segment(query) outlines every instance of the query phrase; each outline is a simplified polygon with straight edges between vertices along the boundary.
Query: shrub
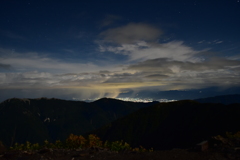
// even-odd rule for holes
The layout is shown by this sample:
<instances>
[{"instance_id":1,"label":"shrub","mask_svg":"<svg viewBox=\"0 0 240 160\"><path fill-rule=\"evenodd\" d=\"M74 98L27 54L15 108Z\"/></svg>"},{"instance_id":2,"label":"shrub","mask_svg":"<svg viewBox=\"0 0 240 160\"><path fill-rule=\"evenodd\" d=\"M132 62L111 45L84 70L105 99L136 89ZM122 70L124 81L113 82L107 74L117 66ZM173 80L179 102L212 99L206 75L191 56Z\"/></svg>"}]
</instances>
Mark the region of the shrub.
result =
<instances>
[{"instance_id":1,"label":"shrub","mask_svg":"<svg viewBox=\"0 0 240 160\"><path fill-rule=\"evenodd\" d=\"M70 135L66 140L66 144L65 144L67 148L73 148L71 149L76 148L84 148L86 144L86 142L87 140L82 136L81 135L79 136L71 134Z\"/></svg>"},{"instance_id":2,"label":"shrub","mask_svg":"<svg viewBox=\"0 0 240 160\"><path fill-rule=\"evenodd\" d=\"M15 145L9 149L18 150L38 150L42 148L48 148L65 149L63 148L72 149L76 149L80 148L85 149L93 147L97 147L104 148L108 149L112 151L118 151L116 152L123 151L129 151L142 152L146 152L147 150L141 146L138 148L131 148L129 144L125 142L121 141L115 141L113 142L105 141L104 145L103 143L100 139L100 138L95 135L92 134L88 135L87 139L80 135L78 136L79 135L70 134L69 136L64 143L59 140L58 139L55 143L51 143L47 140L45 140L43 145L41 147L38 143L34 144L31 144L31 143L27 141L25 144L21 144L15 143ZM152 147L149 151L151 152L153 151Z\"/></svg>"},{"instance_id":3,"label":"shrub","mask_svg":"<svg viewBox=\"0 0 240 160\"><path fill-rule=\"evenodd\" d=\"M102 142L99 137L95 136L97 135L90 134L88 137L87 143L87 147L102 147Z\"/></svg>"},{"instance_id":4,"label":"shrub","mask_svg":"<svg viewBox=\"0 0 240 160\"><path fill-rule=\"evenodd\" d=\"M120 152L118 151L131 150L132 149L128 143L121 141L116 141L112 142L108 144L108 148L113 151L117 151Z\"/></svg>"}]
</instances>

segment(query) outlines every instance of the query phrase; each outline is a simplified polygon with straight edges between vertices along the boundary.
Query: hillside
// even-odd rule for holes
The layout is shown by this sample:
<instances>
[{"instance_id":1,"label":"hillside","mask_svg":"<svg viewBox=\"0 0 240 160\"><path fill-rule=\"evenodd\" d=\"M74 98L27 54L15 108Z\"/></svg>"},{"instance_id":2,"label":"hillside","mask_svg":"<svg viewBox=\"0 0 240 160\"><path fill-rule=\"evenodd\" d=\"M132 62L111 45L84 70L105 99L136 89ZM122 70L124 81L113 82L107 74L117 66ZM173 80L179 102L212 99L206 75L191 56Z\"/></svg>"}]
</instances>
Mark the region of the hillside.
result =
<instances>
[{"instance_id":1,"label":"hillside","mask_svg":"<svg viewBox=\"0 0 240 160\"><path fill-rule=\"evenodd\" d=\"M61 140L65 139L72 133L78 135L83 134L92 130L96 129L113 121L137 110L141 108L149 106L155 103L140 103L126 102L118 100L105 98L99 100L91 103L89 103L78 101L69 101L57 99L49 99L45 98L35 99L21 99L13 98L5 101L0 104L0 139L6 146L10 146L16 142L21 143L25 143L27 140L33 143L42 142L46 139L50 141Z\"/></svg>"},{"instance_id":2,"label":"hillside","mask_svg":"<svg viewBox=\"0 0 240 160\"><path fill-rule=\"evenodd\" d=\"M94 102L89 103L78 101L69 101L57 99L49 99L45 98L35 99L20 99L14 98L5 101L0 104L0 139L6 146L10 146L16 142L21 143L28 141L32 143L40 143L47 139L48 141L65 140L71 132L76 135L97 134L101 139L110 141L123 140L131 144L133 147L141 145L147 148L163 149L182 148L188 148L202 141L219 134L223 135L226 131L235 132L240 130L237 124L240 120L240 104L232 104L226 105L218 103L200 103L196 101L189 100L185 100L168 103L141 103L127 102L119 100L106 98L100 99ZM237 97L232 96L228 96L229 103Z\"/></svg>"},{"instance_id":3,"label":"hillside","mask_svg":"<svg viewBox=\"0 0 240 160\"><path fill-rule=\"evenodd\" d=\"M169 103L160 103L149 107L143 108L137 111L115 121L99 129L92 132L90 132L98 135L101 139L113 141L121 139L129 143L133 146L137 146L141 145L148 148L152 147L156 149L188 148L194 146L204 140L207 140L213 136L220 134L224 134L226 131L235 132L240 130L238 123L240 120L240 104L235 104L229 105L206 103L205 104L189 100L185 100Z\"/></svg>"}]
</instances>

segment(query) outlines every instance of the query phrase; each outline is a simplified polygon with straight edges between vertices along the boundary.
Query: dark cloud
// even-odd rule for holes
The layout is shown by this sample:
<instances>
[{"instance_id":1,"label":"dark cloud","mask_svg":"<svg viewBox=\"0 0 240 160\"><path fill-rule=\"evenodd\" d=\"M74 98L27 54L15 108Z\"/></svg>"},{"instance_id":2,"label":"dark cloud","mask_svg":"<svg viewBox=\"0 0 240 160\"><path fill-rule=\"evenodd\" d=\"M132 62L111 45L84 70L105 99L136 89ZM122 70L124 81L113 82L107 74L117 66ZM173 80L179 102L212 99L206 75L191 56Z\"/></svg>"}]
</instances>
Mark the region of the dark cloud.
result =
<instances>
[{"instance_id":1,"label":"dark cloud","mask_svg":"<svg viewBox=\"0 0 240 160\"><path fill-rule=\"evenodd\" d=\"M181 71L205 71L212 70L227 69L227 68L236 66L240 65L240 61L238 60L232 60L221 58L216 57L205 61L196 62L192 62L176 61L166 58L161 58L149 60L132 65L131 65L127 68L130 69L142 71L147 71L152 72L154 71L168 73L173 73L174 71L173 67L178 68L180 72Z\"/></svg>"},{"instance_id":2,"label":"dark cloud","mask_svg":"<svg viewBox=\"0 0 240 160\"><path fill-rule=\"evenodd\" d=\"M0 69L9 70L12 68L11 65L7 64L4 64L0 63Z\"/></svg>"},{"instance_id":3,"label":"dark cloud","mask_svg":"<svg viewBox=\"0 0 240 160\"><path fill-rule=\"evenodd\" d=\"M167 78L170 76L159 74L152 74L145 76L145 78L152 79L158 79Z\"/></svg>"},{"instance_id":4,"label":"dark cloud","mask_svg":"<svg viewBox=\"0 0 240 160\"><path fill-rule=\"evenodd\" d=\"M108 74L112 72L105 70L99 71L100 74Z\"/></svg>"}]
</instances>

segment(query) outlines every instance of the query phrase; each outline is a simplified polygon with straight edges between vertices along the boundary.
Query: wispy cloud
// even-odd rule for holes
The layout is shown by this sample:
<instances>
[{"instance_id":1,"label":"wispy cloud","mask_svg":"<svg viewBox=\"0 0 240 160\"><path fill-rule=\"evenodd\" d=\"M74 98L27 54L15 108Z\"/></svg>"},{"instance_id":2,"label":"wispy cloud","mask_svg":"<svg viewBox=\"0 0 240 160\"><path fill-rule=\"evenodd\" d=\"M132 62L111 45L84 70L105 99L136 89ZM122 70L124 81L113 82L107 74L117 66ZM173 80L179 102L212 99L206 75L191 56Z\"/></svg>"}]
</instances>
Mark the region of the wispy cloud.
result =
<instances>
[{"instance_id":1,"label":"wispy cloud","mask_svg":"<svg viewBox=\"0 0 240 160\"><path fill-rule=\"evenodd\" d=\"M197 51L188 46L184 45L182 41L173 41L166 43L161 44L153 43L147 43L143 41L141 41L134 44L123 44L119 46L115 47L116 46L100 46L100 51L102 52L109 51L107 52L112 52L118 54L128 55L131 61L132 60L144 60L158 58L170 58L176 60L183 60L181 61L188 60L195 60L190 58L194 57L193 56L193 55L198 53L201 51Z\"/></svg>"},{"instance_id":2,"label":"wispy cloud","mask_svg":"<svg viewBox=\"0 0 240 160\"><path fill-rule=\"evenodd\" d=\"M0 49L0 54L4 56L0 56L0 63L10 65L16 71L23 72L35 70L42 71L46 71L55 73L76 72L89 71L93 71L99 68L100 67L88 62L84 63L68 62L58 59L51 58L37 53L35 52L31 52L23 53L13 52L12 50L4 49Z\"/></svg>"},{"instance_id":3,"label":"wispy cloud","mask_svg":"<svg viewBox=\"0 0 240 160\"><path fill-rule=\"evenodd\" d=\"M102 19L101 26L104 27L108 26L121 19L123 19L121 17L116 15L108 14L108 16L107 14L103 20Z\"/></svg>"},{"instance_id":4,"label":"wispy cloud","mask_svg":"<svg viewBox=\"0 0 240 160\"><path fill-rule=\"evenodd\" d=\"M0 34L1 34L6 37L11 39L20 40L28 40L26 38L22 36L12 32L13 31L4 30L0 30Z\"/></svg>"},{"instance_id":5,"label":"wispy cloud","mask_svg":"<svg viewBox=\"0 0 240 160\"><path fill-rule=\"evenodd\" d=\"M223 41L215 40L214 42L215 44L219 44L223 43Z\"/></svg>"},{"instance_id":6,"label":"wispy cloud","mask_svg":"<svg viewBox=\"0 0 240 160\"><path fill-rule=\"evenodd\" d=\"M216 40L209 41L203 40L198 42L198 44L220 44L224 42L224 41L216 39Z\"/></svg>"}]
</instances>

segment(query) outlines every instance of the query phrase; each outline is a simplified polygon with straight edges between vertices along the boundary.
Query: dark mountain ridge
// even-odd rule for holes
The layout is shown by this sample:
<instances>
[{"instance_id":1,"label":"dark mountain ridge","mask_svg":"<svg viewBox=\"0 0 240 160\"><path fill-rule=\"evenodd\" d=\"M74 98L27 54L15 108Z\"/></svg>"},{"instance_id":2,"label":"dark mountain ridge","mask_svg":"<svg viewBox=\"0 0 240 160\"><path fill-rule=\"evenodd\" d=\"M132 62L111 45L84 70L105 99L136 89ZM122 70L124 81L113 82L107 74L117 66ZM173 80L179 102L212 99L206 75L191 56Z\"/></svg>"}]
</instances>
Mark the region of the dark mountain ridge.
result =
<instances>
[{"instance_id":1,"label":"dark mountain ridge","mask_svg":"<svg viewBox=\"0 0 240 160\"><path fill-rule=\"evenodd\" d=\"M212 139L210 137L225 133L226 131L235 132L240 130L238 123L240 122L240 104L233 104L229 105L210 103L201 103L190 100L184 100L168 103L161 103L151 106L143 108L137 111L115 121L110 124L90 133L97 134L101 139L106 140L113 141L121 139L129 143L133 146L137 146L141 145L147 148L163 149L182 148L190 148L204 140Z\"/></svg>"},{"instance_id":2,"label":"dark mountain ridge","mask_svg":"<svg viewBox=\"0 0 240 160\"><path fill-rule=\"evenodd\" d=\"M5 101L0 104L0 140L2 140L5 145L10 146L16 142L20 143L24 143L27 141L34 143L38 142L42 142L46 139L50 141L61 140L65 140L71 133L79 135L90 131L98 128L113 121L139 109L145 107L155 104L153 103L140 103L126 102L118 100L106 98L101 99L97 101L89 103L85 102L77 101L71 101L56 99L52 98L52 99L43 98L35 99L21 99L13 98Z\"/></svg>"},{"instance_id":3,"label":"dark mountain ridge","mask_svg":"<svg viewBox=\"0 0 240 160\"><path fill-rule=\"evenodd\" d=\"M228 101L229 105L225 105L220 103L224 101L217 101L218 103L205 103L206 102L213 102L211 97L202 103L191 100L185 100L167 103L160 103L156 102L150 103L141 103L127 102L119 100L107 98L103 98L90 103L78 101L69 101L58 99L49 99L45 98L33 99L19 99L15 98L6 100L0 104L0 140L7 146L12 146L15 142L22 143L29 141L32 143L40 143L47 139L48 141L64 140L72 133L77 135L96 134L103 140L108 140L112 141L119 140L123 140L131 144L133 147L141 145L147 148L161 149L182 148L187 148L218 134L224 134L226 131L235 132L240 130L239 126L237 125L240 121L240 104L232 104L236 98L240 99L240 95L227 95L224 102ZM223 96L212 99L224 100Z\"/></svg>"}]
</instances>

